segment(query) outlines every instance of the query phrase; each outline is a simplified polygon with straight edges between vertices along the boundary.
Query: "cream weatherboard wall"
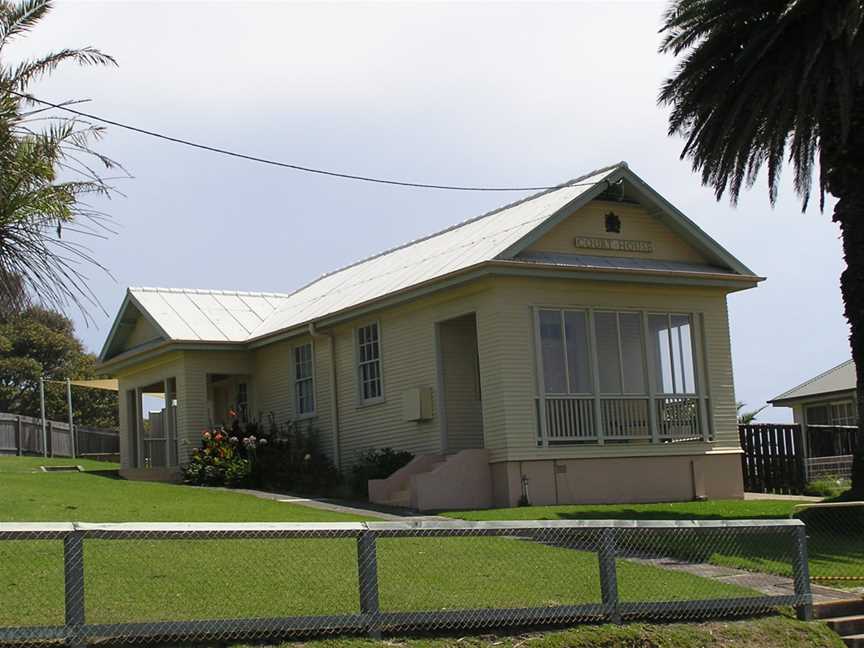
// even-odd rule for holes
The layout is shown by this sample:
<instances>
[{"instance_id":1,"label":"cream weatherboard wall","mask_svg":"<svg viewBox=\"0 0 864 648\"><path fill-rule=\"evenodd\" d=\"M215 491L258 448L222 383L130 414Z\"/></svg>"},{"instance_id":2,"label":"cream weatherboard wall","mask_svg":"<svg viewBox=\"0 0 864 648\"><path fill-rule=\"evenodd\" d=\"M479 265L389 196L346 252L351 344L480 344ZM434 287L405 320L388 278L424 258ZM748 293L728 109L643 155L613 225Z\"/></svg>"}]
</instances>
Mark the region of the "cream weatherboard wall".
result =
<instances>
[{"instance_id":1,"label":"cream weatherboard wall","mask_svg":"<svg viewBox=\"0 0 864 648\"><path fill-rule=\"evenodd\" d=\"M490 326L490 291L487 283L479 283L463 289L454 289L339 326L334 330L340 411L339 419L340 457L342 467L352 464L363 450L387 447L408 450L416 454L441 452L442 430L439 404L440 394L435 329L436 323L471 313L476 313L477 321L481 375L488 374L483 369L486 333ZM369 405L361 402L358 386L356 328L373 321L378 322L380 329L384 399ZM405 392L414 388L433 388L433 413L430 419L416 422L404 420L402 399Z\"/></svg>"},{"instance_id":2,"label":"cream weatherboard wall","mask_svg":"<svg viewBox=\"0 0 864 648\"><path fill-rule=\"evenodd\" d=\"M665 260L705 263L706 259L698 250L684 241L655 215L640 205L602 201L592 201L552 229L527 248L527 252L544 252L577 253L600 256L650 258ZM614 250L596 249L578 249L573 245L576 237L586 237L646 241L652 243L653 252L645 254ZM605 214L612 211L620 218L621 228L620 234L610 233L605 230Z\"/></svg>"}]
</instances>

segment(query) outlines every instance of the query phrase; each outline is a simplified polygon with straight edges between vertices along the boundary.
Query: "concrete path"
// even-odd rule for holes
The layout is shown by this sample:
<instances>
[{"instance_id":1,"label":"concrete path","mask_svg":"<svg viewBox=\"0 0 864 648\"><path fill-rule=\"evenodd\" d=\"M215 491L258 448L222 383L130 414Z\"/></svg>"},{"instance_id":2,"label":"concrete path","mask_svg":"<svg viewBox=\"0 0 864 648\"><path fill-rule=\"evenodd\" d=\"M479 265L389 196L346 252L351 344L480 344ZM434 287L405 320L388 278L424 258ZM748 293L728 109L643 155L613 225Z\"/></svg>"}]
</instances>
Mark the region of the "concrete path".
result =
<instances>
[{"instance_id":1,"label":"concrete path","mask_svg":"<svg viewBox=\"0 0 864 648\"><path fill-rule=\"evenodd\" d=\"M744 493L744 500L779 500L813 502L819 502L824 500L826 498L800 495L789 495L766 493L748 493Z\"/></svg>"},{"instance_id":2,"label":"concrete path","mask_svg":"<svg viewBox=\"0 0 864 648\"><path fill-rule=\"evenodd\" d=\"M794 594L794 584L791 578L757 572L752 572L704 563L693 563L667 558L626 558L631 561L674 571L684 572L705 578L756 590L768 595L789 595ZM814 603L825 603L834 601L855 599L861 596L852 592L811 584Z\"/></svg>"},{"instance_id":3,"label":"concrete path","mask_svg":"<svg viewBox=\"0 0 864 648\"><path fill-rule=\"evenodd\" d=\"M259 498L305 506L322 510L384 520L427 519L448 519L435 516L420 515L404 509L377 505L366 502L348 501L335 499L303 496L250 489L231 489L231 491L251 495Z\"/></svg>"}]
</instances>

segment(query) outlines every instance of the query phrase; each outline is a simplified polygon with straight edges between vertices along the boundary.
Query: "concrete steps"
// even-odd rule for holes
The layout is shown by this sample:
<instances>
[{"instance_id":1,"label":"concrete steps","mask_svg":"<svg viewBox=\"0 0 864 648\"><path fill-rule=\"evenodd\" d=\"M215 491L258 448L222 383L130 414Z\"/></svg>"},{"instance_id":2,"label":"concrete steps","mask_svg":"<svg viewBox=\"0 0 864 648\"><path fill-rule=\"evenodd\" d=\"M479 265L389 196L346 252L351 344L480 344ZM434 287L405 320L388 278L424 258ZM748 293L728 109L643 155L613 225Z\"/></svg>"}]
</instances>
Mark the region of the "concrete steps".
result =
<instances>
[{"instance_id":1,"label":"concrete steps","mask_svg":"<svg viewBox=\"0 0 864 648\"><path fill-rule=\"evenodd\" d=\"M844 643L851 648L864 648L864 599L841 601L822 604L814 606L814 616L822 620L843 639Z\"/></svg>"}]
</instances>

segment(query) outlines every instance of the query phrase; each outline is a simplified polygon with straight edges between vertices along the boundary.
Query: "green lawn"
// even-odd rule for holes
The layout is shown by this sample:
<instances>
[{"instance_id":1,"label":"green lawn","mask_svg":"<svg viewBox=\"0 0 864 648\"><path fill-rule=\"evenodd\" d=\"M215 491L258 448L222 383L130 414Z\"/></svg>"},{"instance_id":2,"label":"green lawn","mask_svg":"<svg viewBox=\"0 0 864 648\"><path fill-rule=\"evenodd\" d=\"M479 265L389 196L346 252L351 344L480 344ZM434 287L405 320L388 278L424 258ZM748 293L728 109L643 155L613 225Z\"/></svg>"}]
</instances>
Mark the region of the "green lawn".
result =
<instances>
[{"instance_id":1,"label":"green lawn","mask_svg":"<svg viewBox=\"0 0 864 648\"><path fill-rule=\"evenodd\" d=\"M446 512L441 514L453 518L472 520L535 520L580 519L662 519L666 520L681 519L755 519L788 518L794 506L805 501L777 500L708 500L699 501L649 504L579 505L538 506L483 510Z\"/></svg>"},{"instance_id":2,"label":"green lawn","mask_svg":"<svg viewBox=\"0 0 864 648\"><path fill-rule=\"evenodd\" d=\"M490 510L446 512L445 516L469 520L503 520L618 519L659 520L695 519L788 519L795 505L807 502L791 500L717 500L712 501L649 504L540 506ZM835 509L828 514L804 517L808 530L811 575L819 577L862 577L861 580L820 580L824 585L864 587L864 515L847 510ZM727 566L791 576L790 547L788 539L755 535L733 541L718 534L711 551L702 551L708 544L689 543L673 548L672 555Z\"/></svg>"},{"instance_id":3,"label":"green lawn","mask_svg":"<svg viewBox=\"0 0 864 648\"><path fill-rule=\"evenodd\" d=\"M87 541L84 545L88 622L103 622L246 617L358 612L356 545L352 539L188 540ZM597 557L590 551L562 548L512 537L462 538L379 539L378 546L381 609L410 611L500 606L539 606L600 601ZM164 484L122 481L95 473L35 473L42 460L0 457L0 521L344 521L358 518L297 505L265 500L237 493ZM0 544L0 625L57 624L63 620L63 586L62 543L58 541L5 541ZM675 600L755 595L751 590L622 560L619 567L619 588L623 600Z\"/></svg>"}]
</instances>

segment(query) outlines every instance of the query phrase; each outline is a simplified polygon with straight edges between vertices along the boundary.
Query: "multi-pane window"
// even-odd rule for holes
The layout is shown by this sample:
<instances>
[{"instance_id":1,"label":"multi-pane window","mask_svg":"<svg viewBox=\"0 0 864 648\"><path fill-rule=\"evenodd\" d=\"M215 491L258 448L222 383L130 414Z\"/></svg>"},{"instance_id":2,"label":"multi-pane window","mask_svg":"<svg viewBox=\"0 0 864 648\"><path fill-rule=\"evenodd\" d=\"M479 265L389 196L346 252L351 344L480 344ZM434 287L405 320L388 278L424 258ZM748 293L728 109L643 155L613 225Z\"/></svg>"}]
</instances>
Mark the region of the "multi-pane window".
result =
<instances>
[{"instance_id":1,"label":"multi-pane window","mask_svg":"<svg viewBox=\"0 0 864 648\"><path fill-rule=\"evenodd\" d=\"M359 394L362 401L368 401L383 397L380 348L380 335L378 323L372 323L357 329Z\"/></svg>"},{"instance_id":2,"label":"multi-pane window","mask_svg":"<svg viewBox=\"0 0 864 648\"><path fill-rule=\"evenodd\" d=\"M315 410L313 356L313 348L311 342L294 347L294 380L295 402L295 414L299 416L312 414Z\"/></svg>"},{"instance_id":3,"label":"multi-pane window","mask_svg":"<svg viewBox=\"0 0 864 648\"><path fill-rule=\"evenodd\" d=\"M857 415L853 401L842 401L837 402L810 406L806 407L806 424L811 425L840 426L857 426Z\"/></svg>"},{"instance_id":4,"label":"multi-pane window","mask_svg":"<svg viewBox=\"0 0 864 648\"><path fill-rule=\"evenodd\" d=\"M587 335L587 317L585 311L540 310L539 315L542 360L544 376L545 392L551 394L583 394L592 392Z\"/></svg>"},{"instance_id":5,"label":"multi-pane window","mask_svg":"<svg viewBox=\"0 0 864 648\"><path fill-rule=\"evenodd\" d=\"M649 365L653 373L657 392L665 394L695 394L696 390L691 322L689 315L652 313L648 315L648 333Z\"/></svg>"},{"instance_id":6,"label":"multi-pane window","mask_svg":"<svg viewBox=\"0 0 864 648\"><path fill-rule=\"evenodd\" d=\"M590 347L588 311L581 310L541 309L538 313L541 356L545 394L593 394L592 361L597 363L598 394L605 396L636 396L649 394L648 375L654 377L654 392L663 395L696 394L693 344L690 317L686 315L631 312L597 311L592 312L594 349Z\"/></svg>"},{"instance_id":7,"label":"multi-pane window","mask_svg":"<svg viewBox=\"0 0 864 648\"><path fill-rule=\"evenodd\" d=\"M642 317L640 313L630 312L608 312L602 311L594 313L594 326L597 345L597 356L600 393L616 395L643 394L647 392L645 379L644 348L642 330Z\"/></svg>"}]
</instances>

